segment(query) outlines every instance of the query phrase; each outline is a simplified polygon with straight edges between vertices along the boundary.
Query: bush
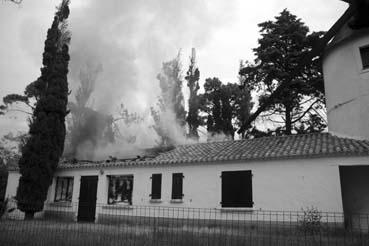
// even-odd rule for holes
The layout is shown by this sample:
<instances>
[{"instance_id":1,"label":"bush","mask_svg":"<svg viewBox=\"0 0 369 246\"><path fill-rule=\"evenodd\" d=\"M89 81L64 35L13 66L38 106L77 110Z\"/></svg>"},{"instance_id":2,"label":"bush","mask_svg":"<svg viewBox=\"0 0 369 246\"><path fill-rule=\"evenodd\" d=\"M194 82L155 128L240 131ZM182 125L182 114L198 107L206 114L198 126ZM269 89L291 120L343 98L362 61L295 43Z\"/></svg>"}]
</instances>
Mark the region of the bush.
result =
<instances>
[{"instance_id":1,"label":"bush","mask_svg":"<svg viewBox=\"0 0 369 246\"><path fill-rule=\"evenodd\" d=\"M312 234L320 231L322 226L322 222L321 221L322 217L322 213L316 208L312 206L305 209L302 209L303 213L303 214L299 219L299 225L301 229L305 232L308 232Z\"/></svg>"}]
</instances>

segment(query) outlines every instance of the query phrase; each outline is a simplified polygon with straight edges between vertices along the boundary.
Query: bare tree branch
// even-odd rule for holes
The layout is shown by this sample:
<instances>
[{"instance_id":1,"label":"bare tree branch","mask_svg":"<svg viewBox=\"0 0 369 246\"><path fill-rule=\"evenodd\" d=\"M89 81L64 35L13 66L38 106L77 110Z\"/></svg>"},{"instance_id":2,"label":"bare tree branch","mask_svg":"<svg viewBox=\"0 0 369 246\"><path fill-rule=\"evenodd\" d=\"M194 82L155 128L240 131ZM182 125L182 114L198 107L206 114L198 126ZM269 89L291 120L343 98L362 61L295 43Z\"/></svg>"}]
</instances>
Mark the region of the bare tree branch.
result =
<instances>
[{"instance_id":1,"label":"bare tree branch","mask_svg":"<svg viewBox=\"0 0 369 246\"><path fill-rule=\"evenodd\" d=\"M320 117L324 122L327 126L328 122L326 118L326 114L325 112L324 115L325 113L324 117L317 109L313 108L312 109L313 111L320 116Z\"/></svg>"},{"instance_id":2,"label":"bare tree branch","mask_svg":"<svg viewBox=\"0 0 369 246\"><path fill-rule=\"evenodd\" d=\"M22 110L18 109L9 109L8 112L20 112L30 115L32 115L32 113Z\"/></svg>"},{"instance_id":3,"label":"bare tree branch","mask_svg":"<svg viewBox=\"0 0 369 246\"><path fill-rule=\"evenodd\" d=\"M4 1L9 1L16 4L21 4L23 0L6 0Z\"/></svg>"},{"instance_id":4,"label":"bare tree branch","mask_svg":"<svg viewBox=\"0 0 369 246\"><path fill-rule=\"evenodd\" d=\"M292 122L292 124L293 124L299 121L313 108L314 104L317 104L315 103L320 102L320 99L317 100L311 104L307 110L299 117Z\"/></svg>"}]
</instances>

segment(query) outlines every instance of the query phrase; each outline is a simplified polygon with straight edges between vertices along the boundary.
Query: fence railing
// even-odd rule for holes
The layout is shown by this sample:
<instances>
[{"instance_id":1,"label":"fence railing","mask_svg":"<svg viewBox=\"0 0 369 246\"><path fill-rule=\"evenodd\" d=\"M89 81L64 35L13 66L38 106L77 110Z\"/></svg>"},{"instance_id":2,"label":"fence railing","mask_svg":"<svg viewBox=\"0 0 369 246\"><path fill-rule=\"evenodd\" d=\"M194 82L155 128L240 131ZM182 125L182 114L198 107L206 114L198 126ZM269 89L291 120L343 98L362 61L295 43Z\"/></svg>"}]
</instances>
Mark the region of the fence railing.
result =
<instances>
[{"instance_id":1,"label":"fence railing","mask_svg":"<svg viewBox=\"0 0 369 246\"><path fill-rule=\"evenodd\" d=\"M341 213L321 212L313 208L302 211L272 211L237 209L217 209L147 206L111 205L99 204L95 206L65 202L45 204L43 211L36 213L33 220L24 220L24 213L9 205L0 222L0 245L159 245L190 245L228 246L239 245L266 246L283 245L313 246L318 245L358 245L365 246L369 245L369 214L345 215Z\"/></svg>"}]
</instances>

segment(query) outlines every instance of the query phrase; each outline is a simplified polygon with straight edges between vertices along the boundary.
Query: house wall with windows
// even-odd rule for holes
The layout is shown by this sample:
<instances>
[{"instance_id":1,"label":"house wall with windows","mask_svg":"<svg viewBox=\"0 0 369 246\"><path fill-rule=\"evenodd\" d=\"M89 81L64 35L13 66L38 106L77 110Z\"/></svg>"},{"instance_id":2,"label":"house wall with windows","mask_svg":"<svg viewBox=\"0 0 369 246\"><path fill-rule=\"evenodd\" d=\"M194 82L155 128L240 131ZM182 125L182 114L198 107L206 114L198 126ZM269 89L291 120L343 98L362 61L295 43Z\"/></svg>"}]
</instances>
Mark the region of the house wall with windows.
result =
<instances>
[{"instance_id":1,"label":"house wall with windows","mask_svg":"<svg viewBox=\"0 0 369 246\"><path fill-rule=\"evenodd\" d=\"M222 208L222 180L221 176L223 171L243 171L250 170L252 174L252 207L244 209L294 211L313 206L322 211L343 212L339 170L339 166L362 165L369 165L369 157L342 157L337 158L290 159L269 161L205 163L187 165L182 163L175 166L164 165L160 166L109 167L99 168L78 168L58 170L49 191L47 203L53 206L64 205L70 201L55 201L55 196L57 179L63 177L73 177L73 189L70 204L78 204L81 176L98 175L97 204L104 205L101 211L96 211L100 213L109 212L109 208L126 207L130 204L108 204L109 182L109 177L118 176L133 175L132 205L210 208ZM172 199L172 183L173 173L183 173L183 199ZM161 194L161 199L152 200L150 196L152 189L151 175L162 173ZM20 175L15 172L10 172L10 182L8 186L7 196L15 195L16 187ZM248 188L243 187L245 192Z\"/></svg>"},{"instance_id":2,"label":"house wall with windows","mask_svg":"<svg viewBox=\"0 0 369 246\"><path fill-rule=\"evenodd\" d=\"M332 47L328 47L323 62L324 81L329 130L334 135L359 139L369 139L369 69L368 65L369 29L360 30L353 33L352 29L343 28L337 36Z\"/></svg>"}]
</instances>

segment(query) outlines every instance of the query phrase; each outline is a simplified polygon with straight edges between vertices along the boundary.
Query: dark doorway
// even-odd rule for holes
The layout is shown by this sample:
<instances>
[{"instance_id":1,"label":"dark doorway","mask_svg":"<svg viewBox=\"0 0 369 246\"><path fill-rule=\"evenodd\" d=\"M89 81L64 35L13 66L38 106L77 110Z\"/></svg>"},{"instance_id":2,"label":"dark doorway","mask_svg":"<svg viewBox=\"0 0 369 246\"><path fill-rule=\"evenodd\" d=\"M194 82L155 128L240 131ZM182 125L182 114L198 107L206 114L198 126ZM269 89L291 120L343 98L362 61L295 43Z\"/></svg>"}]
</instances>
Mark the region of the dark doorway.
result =
<instances>
[{"instance_id":1,"label":"dark doorway","mask_svg":"<svg viewBox=\"0 0 369 246\"><path fill-rule=\"evenodd\" d=\"M78 217L78 221L94 222L95 220L96 202L97 196L97 190L98 176L82 176L81 179L79 198Z\"/></svg>"},{"instance_id":2,"label":"dark doorway","mask_svg":"<svg viewBox=\"0 0 369 246\"><path fill-rule=\"evenodd\" d=\"M345 215L345 225L350 226L362 228L365 222L366 227L367 225L367 219L366 215L369 214L369 166L340 166L339 168L341 187L342 198L343 208ZM361 218L361 215L365 215L365 219Z\"/></svg>"}]
</instances>

